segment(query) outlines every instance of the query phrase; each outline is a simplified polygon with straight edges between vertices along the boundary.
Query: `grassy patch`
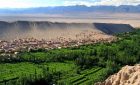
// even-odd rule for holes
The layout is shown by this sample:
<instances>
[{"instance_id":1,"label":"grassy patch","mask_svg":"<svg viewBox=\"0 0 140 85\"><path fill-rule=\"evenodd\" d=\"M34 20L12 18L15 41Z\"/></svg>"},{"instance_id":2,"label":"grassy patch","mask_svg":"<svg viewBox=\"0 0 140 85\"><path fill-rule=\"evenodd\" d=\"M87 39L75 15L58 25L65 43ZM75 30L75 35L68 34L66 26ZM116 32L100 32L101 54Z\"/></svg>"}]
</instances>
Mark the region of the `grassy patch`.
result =
<instances>
[{"instance_id":1,"label":"grassy patch","mask_svg":"<svg viewBox=\"0 0 140 85\"><path fill-rule=\"evenodd\" d=\"M0 72L0 81L7 80L19 77L28 76L33 74L34 75L36 71L37 74L41 74L42 73L42 69L38 68L35 64L27 63L21 63L11 64L7 63L5 64L0 64L0 69L1 67Z\"/></svg>"}]
</instances>

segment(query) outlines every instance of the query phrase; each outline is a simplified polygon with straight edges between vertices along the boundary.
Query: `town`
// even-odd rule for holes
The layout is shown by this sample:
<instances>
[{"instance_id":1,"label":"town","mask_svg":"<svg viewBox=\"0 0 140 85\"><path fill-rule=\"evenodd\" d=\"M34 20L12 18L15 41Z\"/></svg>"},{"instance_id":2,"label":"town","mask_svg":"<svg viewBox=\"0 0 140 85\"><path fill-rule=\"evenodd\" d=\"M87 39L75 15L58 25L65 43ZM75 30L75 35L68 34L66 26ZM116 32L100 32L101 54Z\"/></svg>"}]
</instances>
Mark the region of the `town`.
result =
<instances>
[{"instance_id":1,"label":"town","mask_svg":"<svg viewBox=\"0 0 140 85\"><path fill-rule=\"evenodd\" d=\"M0 54L13 54L24 51L28 51L40 49L44 49L48 50L57 48L59 49L63 48L68 47L78 46L86 44L91 44L101 42L110 42L115 40L116 39L115 37L110 35L106 35L103 33L98 33L90 31L86 31L75 35L75 38L68 38L67 36L67 38L63 36L59 37L58 37L55 39L47 40L43 39L39 40L34 38L30 38L18 39L12 41L8 41L2 40L0 42Z\"/></svg>"}]
</instances>

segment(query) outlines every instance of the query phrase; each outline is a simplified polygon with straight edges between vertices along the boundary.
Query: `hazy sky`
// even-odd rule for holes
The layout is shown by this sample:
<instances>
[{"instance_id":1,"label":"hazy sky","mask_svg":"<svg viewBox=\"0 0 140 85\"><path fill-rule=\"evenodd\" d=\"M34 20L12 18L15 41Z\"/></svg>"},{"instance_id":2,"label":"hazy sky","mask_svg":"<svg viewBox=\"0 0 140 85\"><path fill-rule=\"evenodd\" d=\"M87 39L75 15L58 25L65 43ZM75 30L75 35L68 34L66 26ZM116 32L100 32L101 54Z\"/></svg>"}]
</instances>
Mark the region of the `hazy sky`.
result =
<instances>
[{"instance_id":1,"label":"hazy sky","mask_svg":"<svg viewBox=\"0 0 140 85\"><path fill-rule=\"evenodd\" d=\"M117 5L115 6L122 5L136 5L140 4L140 0L0 0L0 8L22 8L35 7L39 7L54 6L60 6L75 5L85 5L89 6L96 5Z\"/></svg>"}]
</instances>

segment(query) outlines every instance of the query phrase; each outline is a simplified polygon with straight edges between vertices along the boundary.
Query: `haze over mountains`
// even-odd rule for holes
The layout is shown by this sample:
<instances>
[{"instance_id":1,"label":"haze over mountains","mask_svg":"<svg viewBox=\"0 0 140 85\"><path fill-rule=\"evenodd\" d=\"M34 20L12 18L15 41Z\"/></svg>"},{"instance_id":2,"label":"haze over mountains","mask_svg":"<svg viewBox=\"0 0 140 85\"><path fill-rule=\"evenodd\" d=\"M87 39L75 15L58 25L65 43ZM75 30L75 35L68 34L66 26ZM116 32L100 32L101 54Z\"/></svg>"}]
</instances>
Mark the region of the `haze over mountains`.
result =
<instances>
[{"instance_id":1,"label":"haze over mountains","mask_svg":"<svg viewBox=\"0 0 140 85\"><path fill-rule=\"evenodd\" d=\"M123 32L127 32L132 31L132 27L130 25L134 27L138 27L140 20L139 22L140 5L134 6L130 5L112 6L92 6L90 7L82 5L77 5L75 6L65 6L47 7L27 8L18 8L0 9L0 31L1 29L0 35L0 39L4 39L8 40L13 39L30 37L34 37L38 39L52 39L63 36L68 39L70 38L75 39L76 35L87 31L94 32L96 35L96 32L100 34L101 33L111 34ZM102 24L104 23L115 23L113 24ZM55 18L51 18L54 14ZM128 16L126 15L124 14L128 14ZM102 36L103 38L103 35L99 35ZM56 18L59 17L61 18Z\"/></svg>"},{"instance_id":2,"label":"haze over mountains","mask_svg":"<svg viewBox=\"0 0 140 85\"><path fill-rule=\"evenodd\" d=\"M135 6L131 5L127 5L113 6L102 6L104 5L100 6L93 6L89 7L84 5L76 5L74 6L64 6L48 7L44 7L28 8L14 8L16 9L12 8L6 9L7 8L3 9L1 7L0 12L1 13L12 13L17 14L21 13L19 14L24 13L22 14L26 13L24 14L32 13L30 14L35 13L40 13L53 14L72 13L87 12L104 12L119 13L140 13L140 5Z\"/></svg>"}]
</instances>

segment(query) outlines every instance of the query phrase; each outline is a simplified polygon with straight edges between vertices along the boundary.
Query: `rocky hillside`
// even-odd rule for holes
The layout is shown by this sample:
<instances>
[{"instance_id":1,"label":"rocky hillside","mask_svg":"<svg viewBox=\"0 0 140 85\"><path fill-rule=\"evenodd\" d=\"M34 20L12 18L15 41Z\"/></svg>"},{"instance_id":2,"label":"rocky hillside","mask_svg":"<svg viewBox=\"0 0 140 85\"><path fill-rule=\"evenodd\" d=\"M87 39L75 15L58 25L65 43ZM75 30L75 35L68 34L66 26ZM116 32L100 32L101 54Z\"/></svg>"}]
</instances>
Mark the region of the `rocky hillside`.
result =
<instances>
[{"instance_id":1,"label":"rocky hillside","mask_svg":"<svg viewBox=\"0 0 140 85\"><path fill-rule=\"evenodd\" d=\"M133 66L126 66L122 68L119 72L111 76L103 82L96 83L95 85L140 85L140 65L137 65Z\"/></svg>"}]
</instances>

